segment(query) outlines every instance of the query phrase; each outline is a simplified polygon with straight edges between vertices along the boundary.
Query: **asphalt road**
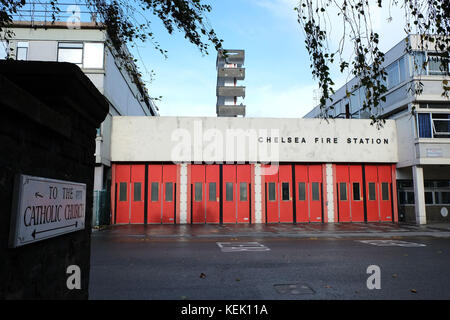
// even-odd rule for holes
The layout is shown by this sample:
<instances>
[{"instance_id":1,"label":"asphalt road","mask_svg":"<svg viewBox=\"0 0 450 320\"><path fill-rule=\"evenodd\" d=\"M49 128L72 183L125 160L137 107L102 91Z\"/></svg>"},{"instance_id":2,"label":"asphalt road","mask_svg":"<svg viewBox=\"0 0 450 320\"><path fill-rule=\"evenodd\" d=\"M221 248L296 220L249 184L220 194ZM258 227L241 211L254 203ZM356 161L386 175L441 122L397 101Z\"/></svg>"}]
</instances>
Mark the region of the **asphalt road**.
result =
<instances>
[{"instance_id":1,"label":"asphalt road","mask_svg":"<svg viewBox=\"0 0 450 320\"><path fill-rule=\"evenodd\" d=\"M344 234L337 238L322 238L262 237L216 237L212 234L201 238L156 238L140 233L126 232L116 233L112 229L93 233L92 240L90 286L90 299L130 299L211 300L284 299L450 299L450 237L408 236L407 232L401 237L383 237L382 241L392 239L424 245L415 247L391 246L377 246L359 241L373 238L366 236L346 238ZM223 252L217 242L256 242L264 247L255 251ZM367 269L371 264L380 267L380 289L369 290L367 286Z\"/></svg>"}]
</instances>

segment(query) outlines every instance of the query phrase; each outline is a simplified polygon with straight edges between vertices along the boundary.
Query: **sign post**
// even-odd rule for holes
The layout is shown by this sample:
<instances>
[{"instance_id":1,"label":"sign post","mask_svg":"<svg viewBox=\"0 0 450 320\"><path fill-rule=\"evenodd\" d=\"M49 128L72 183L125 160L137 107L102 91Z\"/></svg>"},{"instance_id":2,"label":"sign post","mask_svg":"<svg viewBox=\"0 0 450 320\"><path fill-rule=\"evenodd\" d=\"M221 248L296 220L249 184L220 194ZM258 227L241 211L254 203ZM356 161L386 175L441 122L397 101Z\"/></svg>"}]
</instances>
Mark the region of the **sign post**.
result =
<instances>
[{"instance_id":1,"label":"sign post","mask_svg":"<svg viewBox=\"0 0 450 320\"><path fill-rule=\"evenodd\" d=\"M13 200L9 243L9 247L13 248L76 231L85 229L86 198L86 184L24 175L17 175L15 183L14 196Z\"/></svg>"}]
</instances>

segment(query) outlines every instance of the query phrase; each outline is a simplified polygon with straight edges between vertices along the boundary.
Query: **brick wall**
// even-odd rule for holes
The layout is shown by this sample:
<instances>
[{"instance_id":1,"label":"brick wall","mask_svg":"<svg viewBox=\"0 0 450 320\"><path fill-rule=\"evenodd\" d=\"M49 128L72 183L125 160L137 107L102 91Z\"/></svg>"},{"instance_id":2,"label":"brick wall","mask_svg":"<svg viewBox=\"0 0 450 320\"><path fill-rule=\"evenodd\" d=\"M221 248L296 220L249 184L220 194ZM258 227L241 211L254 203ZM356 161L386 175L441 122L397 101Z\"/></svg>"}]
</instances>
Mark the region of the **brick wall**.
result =
<instances>
[{"instance_id":1,"label":"brick wall","mask_svg":"<svg viewBox=\"0 0 450 320\"><path fill-rule=\"evenodd\" d=\"M76 65L46 62L32 62L0 61L0 228L0 298L7 299L86 299L88 295L90 256L90 237L91 231L95 141L96 129L108 112L108 103ZM86 229L15 248L8 248L14 179L16 173L86 183ZM66 270L68 266L74 264L81 267L81 290L68 290L66 286L67 275Z\"/></svg>"}]
</instances>

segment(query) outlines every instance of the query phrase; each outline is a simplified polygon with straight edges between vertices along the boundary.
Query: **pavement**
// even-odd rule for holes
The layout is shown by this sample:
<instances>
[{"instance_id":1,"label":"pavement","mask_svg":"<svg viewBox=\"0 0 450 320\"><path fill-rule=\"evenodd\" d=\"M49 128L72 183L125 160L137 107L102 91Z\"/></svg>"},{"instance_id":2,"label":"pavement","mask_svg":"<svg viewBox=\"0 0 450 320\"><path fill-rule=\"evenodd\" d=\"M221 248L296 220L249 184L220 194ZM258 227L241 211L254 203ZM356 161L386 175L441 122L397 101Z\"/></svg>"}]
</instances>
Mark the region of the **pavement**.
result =
<instances>
[{"instance_id":1,"label":"pavement","mask_svg":"<svg viewBox=\"0 0 450 320\"><path fill-rule=\"evenodd\" d=\"M90 284L89 293L90 299L157 300L323 300L354 300L379 299L402 300L450 299L450 279L448 272L450 265L450 226L446 224L420 226L388 223L352 223L348 224L248 225L126 225L107 226L92 233ZM380 288L369 289L367 283L369 275L368 268L374 265L380 268Z\"/></svg>"},{"instance_id":2,"label":"pavement","mask_svg":"<svg viewBox=\"0 0 450 320\"><path fill-rule=\"evenodd\" d=\"M93 230L101 235L110 236L141 237L151 239L182 239L186 240L190 239L213 238L248 238L259 239L268 238L309 238L313 237L322 238L359 238L363 237L376 238L412 236L450 237L450 223L438 223L423 225L416 225L400 223L333 223L328 224L232 224L214 225L210 224L194 225L132 225L128 224L124 225L103 226ZM108 233L104 233L107 229Z\"/></svg>"}]
</instances>

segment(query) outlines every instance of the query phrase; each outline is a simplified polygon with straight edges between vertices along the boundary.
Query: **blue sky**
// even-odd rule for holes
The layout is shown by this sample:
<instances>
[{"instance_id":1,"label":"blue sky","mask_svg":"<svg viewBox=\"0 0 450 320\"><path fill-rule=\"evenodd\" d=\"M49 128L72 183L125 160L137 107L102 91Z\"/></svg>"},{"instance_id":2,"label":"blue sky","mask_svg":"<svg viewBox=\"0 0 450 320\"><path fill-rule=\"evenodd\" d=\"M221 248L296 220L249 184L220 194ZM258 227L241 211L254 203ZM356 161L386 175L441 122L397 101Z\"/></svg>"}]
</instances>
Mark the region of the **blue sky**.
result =
<instances>
[{"instance_id":1,"label":"blue sky","mask_svg":"<svg viewBox=\"0 0 450 320\"><path fill-rule=\"evenodd\" d=\"M246 79L240 82L247 88L244 103L247 107L247 117L303 117L314 105L314 89L317 89L317 83L312 77L309 58L304 43L304 38L294 10L296 0L212 0L205 2L212 6L212 12L207 15L210 23L220 38L224 40L224 49L245 49L245 56ZM162 101L156 102L162 116L215 116L216 94L216 52L212 47L208 55L202 55L197 47L187 41L180 32L176 32L170 37L157 19L153 19L153 30L162 47L169 51L167 60L149 45L143 45L136 56L139 60L139 64L144 65L147 70L153 70L155 74L152 82L147 86L152 97L163 96ZM374 29L380 33L382 50L387 50L401 40L405 35L401 26L402 18L400 9L392 11L393 22L387 23L387 10L373 10ZM337 88L345 83L346 76L339 74L336 66L333 72ZM339 33L339 21L336 15L330 12L330 17L335 33Z\"/></svg>"}]
</instances>

